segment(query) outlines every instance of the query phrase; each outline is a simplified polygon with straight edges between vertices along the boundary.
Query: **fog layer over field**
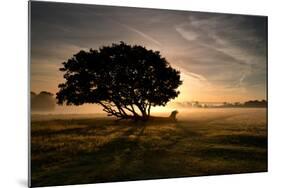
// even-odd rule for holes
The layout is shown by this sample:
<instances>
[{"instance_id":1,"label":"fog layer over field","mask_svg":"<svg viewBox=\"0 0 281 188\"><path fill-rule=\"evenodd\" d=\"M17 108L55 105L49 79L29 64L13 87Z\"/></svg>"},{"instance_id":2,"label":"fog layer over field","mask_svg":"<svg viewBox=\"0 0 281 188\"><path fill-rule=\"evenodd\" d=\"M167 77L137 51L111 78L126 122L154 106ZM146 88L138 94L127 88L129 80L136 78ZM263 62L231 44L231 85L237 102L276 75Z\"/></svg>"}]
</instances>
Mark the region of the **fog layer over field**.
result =
<instances>
[{"instance_id":1,"label":"fog layer over field","mask_svg":"<svg viewBox=\"0 0 281 188\"><path fill-rule=\"evenodd\" d=\"M152 109L152 116L163 117L168 117L173 110L177 110L179 112L177 116L177 120L194 120L198 119L200 120L209 118L214 116L218 118L222 116L230 114L234 116L241 114L247 113L255 114L255 112L261 112L266 115L267 108L176 108L171 108L173 107L167 108L157 107ZM65 112L58 109L56 111L48 112L38 112L32 113L32 120L51 119L69 119L90 118L103 117L107 117L106 113L102 111L102 109L91 112L90 113L87 109L84 114L83 111L84 110L76 112L75 107L70 110ZM114 120L116 117L109 117Z\"/></svg>"}]
</instances>

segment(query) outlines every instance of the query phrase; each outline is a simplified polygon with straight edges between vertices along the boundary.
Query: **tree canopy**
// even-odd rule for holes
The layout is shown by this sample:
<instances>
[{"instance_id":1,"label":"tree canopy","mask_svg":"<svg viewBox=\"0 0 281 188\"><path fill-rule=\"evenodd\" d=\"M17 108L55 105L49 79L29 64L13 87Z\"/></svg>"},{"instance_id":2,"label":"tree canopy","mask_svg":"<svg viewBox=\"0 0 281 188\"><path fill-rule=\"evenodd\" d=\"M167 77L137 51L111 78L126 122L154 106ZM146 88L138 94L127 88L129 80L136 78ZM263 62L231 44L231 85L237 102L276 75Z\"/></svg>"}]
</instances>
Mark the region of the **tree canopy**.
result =
<instances>
[{"instance_id":1,"label":"tree canopy","mask_svg":"<svg viewBox=\"0 0 281 188\"><path fill-rule=\"evenodd\" d=\"M151 106L164 106L172 99L176 98L179 94L178 87L183 83L180 79L180 72L171 67L165 58L161 56L159 51L149 50L142 46L136 45L130 45L120 42L120 43L102 47L97 50L81 51L76 54L65 62L63 62L63 67L59 69L64 73L65 82L58 85L59 91L56 95L59 104L76 105L81 105L85 103L95 103L101 105L104 111L110 116L115 116L121 119L140 119L145 120L149 119Z\"/></svg>"}]
</instances>

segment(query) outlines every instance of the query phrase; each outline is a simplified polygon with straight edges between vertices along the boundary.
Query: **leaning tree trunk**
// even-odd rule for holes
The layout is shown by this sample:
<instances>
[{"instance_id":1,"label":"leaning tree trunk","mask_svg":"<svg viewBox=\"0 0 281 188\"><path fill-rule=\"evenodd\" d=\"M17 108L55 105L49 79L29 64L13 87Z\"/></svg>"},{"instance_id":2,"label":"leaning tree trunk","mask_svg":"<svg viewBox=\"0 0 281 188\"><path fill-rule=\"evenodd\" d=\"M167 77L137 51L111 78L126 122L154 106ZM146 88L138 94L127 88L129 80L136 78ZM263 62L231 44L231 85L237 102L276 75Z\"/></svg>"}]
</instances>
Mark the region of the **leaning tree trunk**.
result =
<instances>
[{"instance_id":1,"label":"leaning tree trunk","mask_svg":"<svg viewBox=\"0 0 281 188\"><path fill-rule=\"evenodd\" d=\"M145 108L139 107L139 111L140 110L142 115L141 120L144 120L145 121L149 119L149 115L147 113Z\"/></svg>"},{"instance_id":2,"label":"leaning tree trunk","mask_svg":"<svg viewBox=\"0 0 281 188\"><path fill-rule=\"evenodd\" d=\"M136 105L136 106L141 113L140 115L137 113L135 109L133 104L126 106L128 105L122 105L116 102L115 103L107 102L99 102L99 104L103 107L103 111L105 111L106 112L108 116L114 116L118 118L120 120L125 119L140 120L145 121L149 119L150 113L150 105L148 109L147 110L144 106L146 105Z\"/></svg>"}]
</instances>

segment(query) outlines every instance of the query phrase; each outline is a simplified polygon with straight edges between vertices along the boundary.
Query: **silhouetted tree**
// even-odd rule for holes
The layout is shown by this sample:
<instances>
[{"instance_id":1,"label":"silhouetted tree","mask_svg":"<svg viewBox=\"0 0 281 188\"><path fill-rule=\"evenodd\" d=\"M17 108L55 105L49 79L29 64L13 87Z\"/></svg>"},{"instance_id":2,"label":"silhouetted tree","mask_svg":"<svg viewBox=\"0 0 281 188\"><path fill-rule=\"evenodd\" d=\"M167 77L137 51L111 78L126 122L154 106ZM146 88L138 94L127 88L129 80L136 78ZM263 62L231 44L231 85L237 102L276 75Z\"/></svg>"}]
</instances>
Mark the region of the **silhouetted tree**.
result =
<instances>
[{"instance_id":1,"label":"silhouetted tree","mask_svg":"<svg viewBox=\"0 0 281 188\"><path fill-rule=\"evenodd\" d=\"M121 42L118 44L113 44L110 46L104 46L98 50L80 51L67 61L63 63L63 68L60 68L60 71L64 72L65 83L59 84L60 89L56 96L59 104L63 104L64 102L68 105L81 105L85 103L93 103L100 104L105 112L110 116L115 116L121 119L140 119L145 120L149 119L151 106L156 106L158 105L165 106L167 102L178 96L179 92L176 90L182 82L180 79L180 72L172 68L166 60L158 51L148 50L144 47L136 45L132 46Z\"/></svg>"}]
</instances>

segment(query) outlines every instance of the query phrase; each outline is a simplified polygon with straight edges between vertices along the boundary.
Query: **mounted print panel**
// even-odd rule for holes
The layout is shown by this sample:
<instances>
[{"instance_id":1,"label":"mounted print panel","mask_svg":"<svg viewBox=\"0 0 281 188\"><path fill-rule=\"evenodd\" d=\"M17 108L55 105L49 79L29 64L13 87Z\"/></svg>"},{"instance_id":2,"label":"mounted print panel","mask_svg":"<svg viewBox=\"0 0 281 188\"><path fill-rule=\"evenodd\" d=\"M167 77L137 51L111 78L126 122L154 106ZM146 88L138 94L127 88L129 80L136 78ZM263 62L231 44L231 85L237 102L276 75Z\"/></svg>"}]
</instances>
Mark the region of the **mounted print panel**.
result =
<instances>
[{"instance_id":1,"label":"mounted print panel","mask_svg":"<svg viewBox=\"0 0 281 188\"><path fill-rule=\"evenodd\" d=\"M31 187L139 180L259 172L267 172L267 16L257 16L170 10L46 2L30 1L30 159L30 169L29 178Z\"/></svg>"}]
</instances>

